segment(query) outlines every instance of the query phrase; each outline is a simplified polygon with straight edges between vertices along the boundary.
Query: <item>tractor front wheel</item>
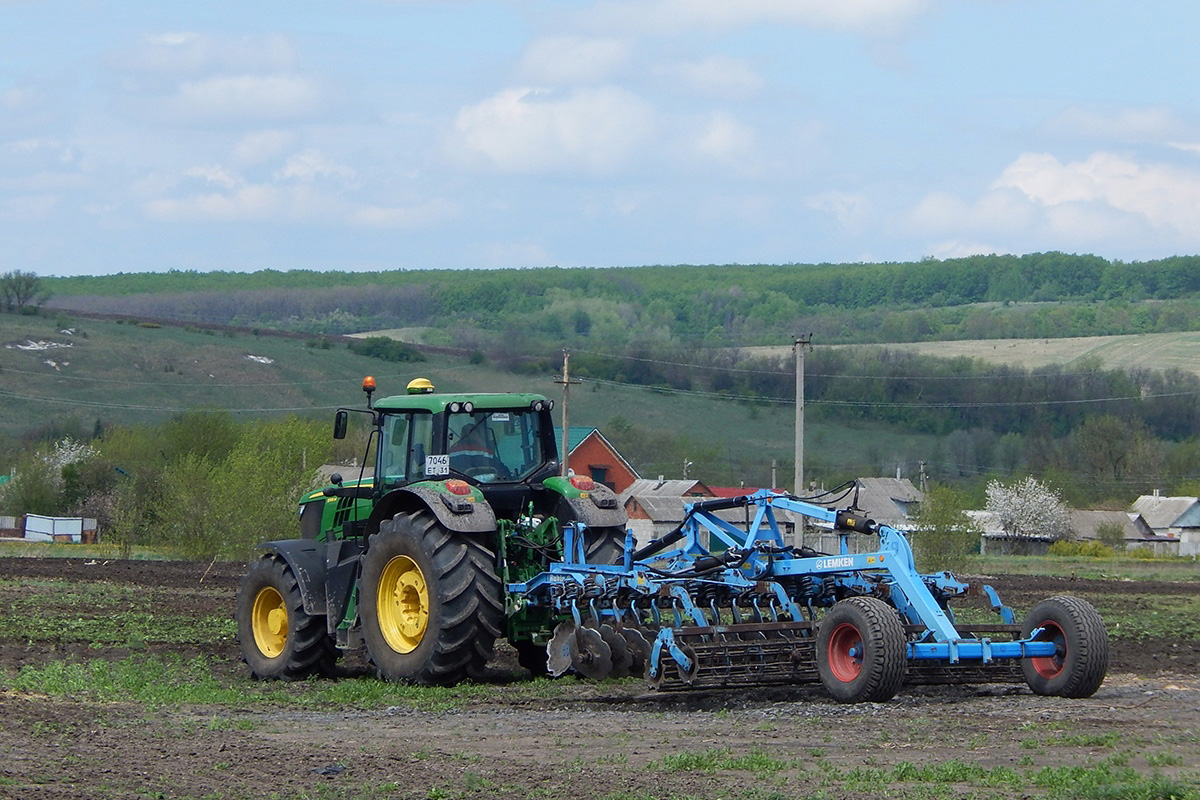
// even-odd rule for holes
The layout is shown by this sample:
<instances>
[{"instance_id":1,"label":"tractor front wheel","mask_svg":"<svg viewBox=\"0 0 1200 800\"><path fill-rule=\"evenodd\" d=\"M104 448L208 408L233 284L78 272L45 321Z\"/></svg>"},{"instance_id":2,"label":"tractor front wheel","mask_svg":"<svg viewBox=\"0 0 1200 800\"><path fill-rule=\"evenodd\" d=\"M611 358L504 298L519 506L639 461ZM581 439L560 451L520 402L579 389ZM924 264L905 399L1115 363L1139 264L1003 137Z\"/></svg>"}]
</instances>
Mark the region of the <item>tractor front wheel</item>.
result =
<instances>
[{"instance_id":1,"label":"tractor front wheel","mask_svg":"<svg viewBox=\"0 0 1200 800\"><path fill-rule=\"evenodd\" d=\"M381 678L422 684L445 685L481 675L501 631L503 607L493 552L476 539L446 530L429 512L410 512L383 522L378 533L372 536L363 559L359 607L363 635L370 656Z\"/></svg>"},{"instance_id":2,"label":"tractor front wheel","mask_svg":"<svg viewBox=\"0 0 1200 800\"><path fill-rule=\"evenodd\" d=\"M838 602L823 618L817 631L817 649L818 671L822 684L835 700L842 703L883 702L893 698L903 683L906 664L906 638L897 611L882 600L870 597L851 597Z\"/></svg>"},{"instance_id":3,"label":"tractor front wheel","mask_svg":"<svg viewBox=\"0 0 1200 800\"><path fill-rule=\"evenodd\" d=\"M1041 629L1034 641L1049 641L1055 644L1055 655L1023 659L1022 665L1027 684L1035 694L1073 698L1087 698L1095 693L1103 681L1107 671L1109 649L1106 631L1098 613L1087 601L1071 596L1055 596L1041 602L1028 613L1022 628L1022 638L1029 638L1034 631Z\"/></svg>"},{"instance_id":4,"label":"tractor front wheel","mask_svg":"<svg viewBox=\"0 0 1200 800\"><path fill-rule=\"evenodd\" d=\"M298 582L292 569L280 555L265 555L250 565L240 584L236 605L239 644L244 658L256 679L300 680L314 674L332 675L338 652L327 631L325 616L306 614Z\"/></svg>"}]
</instances>

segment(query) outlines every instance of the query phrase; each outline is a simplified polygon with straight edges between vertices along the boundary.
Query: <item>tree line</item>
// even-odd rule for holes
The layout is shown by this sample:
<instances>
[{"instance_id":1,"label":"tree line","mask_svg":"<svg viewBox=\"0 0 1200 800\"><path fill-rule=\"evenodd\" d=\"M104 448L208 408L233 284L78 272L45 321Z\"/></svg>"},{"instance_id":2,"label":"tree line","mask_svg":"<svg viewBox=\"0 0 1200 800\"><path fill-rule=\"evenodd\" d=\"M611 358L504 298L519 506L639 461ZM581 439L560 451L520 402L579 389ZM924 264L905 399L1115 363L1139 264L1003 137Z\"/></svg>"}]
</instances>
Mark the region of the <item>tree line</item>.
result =
<instances>
[{"instance_id":1,"label":"tree line","mask_svg":"<svg viewBox=\"0 0 1200 800\"><path fill-rule=\"evenodd\" d=\"M314 333L338 334L378 328L428 327L434 344L476 347L465 340L517 335L521 341L622 344L679 340L697 346L775 344L795 332L812 332L827 343L1088 335L1192 330L1200 317L1200 257L1185 256L1142 262L1109 261L1095 256L1044 253L1019 256L989 256L902 263L863 264L679 266L475 271L423 270L367 273L262 271L252 274L177 272L47 280L59 308L266 327Z\"/></svg>"}]
</instances>

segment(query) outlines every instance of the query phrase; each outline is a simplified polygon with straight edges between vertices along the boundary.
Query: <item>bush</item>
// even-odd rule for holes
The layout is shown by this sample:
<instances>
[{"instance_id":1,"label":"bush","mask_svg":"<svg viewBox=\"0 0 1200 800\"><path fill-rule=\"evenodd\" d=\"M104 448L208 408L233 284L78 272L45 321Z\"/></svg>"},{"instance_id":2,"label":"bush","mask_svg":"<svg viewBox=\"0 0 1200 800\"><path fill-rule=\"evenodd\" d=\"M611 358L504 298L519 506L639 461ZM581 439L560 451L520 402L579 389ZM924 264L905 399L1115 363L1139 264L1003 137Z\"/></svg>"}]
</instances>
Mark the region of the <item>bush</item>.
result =
<instances>
[{"instance_id":1,"label":"bush","mask_svg":"<svg viewBox=\"0 0 1200 800\"><path fill-rule=\"evenodd\" d=\"M916 528L911 535L916 562L922 572L952 571L961 569L966 566L968 557L978 551L981 539L981 530L963 511L967 504L965 495L948 487L935 485L929 491L920 505L915 518Z\"/></svg>"},{"instance_id":2,"label":"bush","mask_svg":"<svg viewBox=\"0 0 1200 800\"><path fill-rule=\"evenodd\" d=\"M1115 554L1113 548L1101 542L1093 540L1061 540L1051 544L1048 550L1048 555L1100 558L1112 558Z\"/></svg>"},{"instance_id":3,"label":"bush","mask_svg":"<svg viewBox=\"0 0 1200 800\"><path fill-rule=\"evenodd\" d=\"M363 339L356 339L348 343L348 349L358 354L393 362L421 362L426 360L423 354L410 344L386 337L368 337Z\"/></svg>"}]
</instances>

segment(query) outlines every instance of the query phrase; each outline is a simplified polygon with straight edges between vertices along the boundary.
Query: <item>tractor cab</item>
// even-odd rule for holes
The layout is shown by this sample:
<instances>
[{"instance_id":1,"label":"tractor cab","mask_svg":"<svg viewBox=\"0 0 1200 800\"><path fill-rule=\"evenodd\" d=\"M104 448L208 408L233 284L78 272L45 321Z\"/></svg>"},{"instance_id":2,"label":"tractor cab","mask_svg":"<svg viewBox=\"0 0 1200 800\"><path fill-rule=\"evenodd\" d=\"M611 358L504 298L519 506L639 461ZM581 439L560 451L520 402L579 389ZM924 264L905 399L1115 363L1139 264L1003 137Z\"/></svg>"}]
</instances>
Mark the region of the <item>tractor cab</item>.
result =
<instances>
[{"instance_id":1,"label":"tractor cab","mask_svg":"<svg viewBox=\"0 0 1200 800\"><path fill-rule=\"evenodd\" d=\"M454 480L477 488L500 517L517 513L532 501L537 505L544 481L560 472L552 415L553 401L532 393L499 394L495 393L437 394L428 379L418 378L409 383L407 394L382 398L372 405L378 436L373 490L378 497L399 489L429 482L442 485ZM369 396L375 385L363 385Z\"/></svg>"}]
</instances>

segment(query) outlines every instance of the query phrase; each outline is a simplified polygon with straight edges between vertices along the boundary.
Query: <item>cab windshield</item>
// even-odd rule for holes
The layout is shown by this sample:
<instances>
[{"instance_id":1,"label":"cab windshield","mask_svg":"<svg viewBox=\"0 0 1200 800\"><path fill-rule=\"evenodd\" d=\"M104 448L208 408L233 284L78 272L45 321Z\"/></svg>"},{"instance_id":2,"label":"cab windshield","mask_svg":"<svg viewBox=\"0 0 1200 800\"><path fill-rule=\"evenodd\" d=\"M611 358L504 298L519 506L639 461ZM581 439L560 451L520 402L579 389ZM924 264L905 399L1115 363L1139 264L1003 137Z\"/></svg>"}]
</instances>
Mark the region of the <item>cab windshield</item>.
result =
<instances>
[{"instance_id":1,"label":"cab windshield","mask_svg":"<svg viewBox=\"0 0 1200 800\"><path fill-rule=\"evenodd\" d=\"M521 481L543 464L541 448L541 417L539 413L528 409L502 411L476 411L469 413L452 413L447 415L446 446L450 469L484 484Z\"/></svg>"}]
</instances>

